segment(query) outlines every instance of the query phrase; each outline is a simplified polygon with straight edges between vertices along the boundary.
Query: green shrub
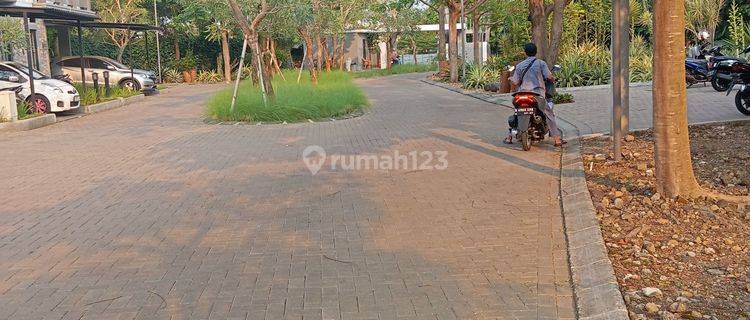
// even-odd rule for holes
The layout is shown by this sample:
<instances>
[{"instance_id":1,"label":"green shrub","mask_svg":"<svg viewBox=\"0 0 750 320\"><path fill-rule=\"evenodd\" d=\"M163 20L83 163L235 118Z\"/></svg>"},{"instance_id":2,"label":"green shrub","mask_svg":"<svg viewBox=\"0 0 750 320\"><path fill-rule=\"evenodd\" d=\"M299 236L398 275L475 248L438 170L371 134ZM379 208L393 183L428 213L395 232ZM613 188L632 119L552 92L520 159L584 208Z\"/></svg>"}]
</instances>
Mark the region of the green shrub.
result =
<instances>
[{"instance_id":1,"label":"green shrub","mask_svg":"<svg viewBox=\"0 0 750 320\"><path fill-rule=\"evenodd\" d=\"M198 82L207 83L215 83L222 82L223 80L223 76L217 72L212 70L204 71L206 70L198 72L197 76L197 80Z\"/></svg>"},{"instance_id":2,"label":"green shrub","mask_svg":"<svg viewBox=\"0 0 750 320\"><path fill-rule=\"evenodd\" d=\"M17 111L18 119L21 120L32 118L40 115L41 114L34 113L30 113L29 103L26 101L17 101Z\"/></svg>"},{"instance_id":3,"label":"green shrub","mask_svg":"<svg viewBox=\"0 0 750 320\"><path fill-rule=\"evenodd\" d=\"M99 93L99 99L97 99L97 91L91 84L87 84L86 89L83 88L82 84L76 83L74 85L80 96L80 104L85 106L112 100L119 98L123 98L133 96L139 94L140 92L117 86L112 86L110 89L110 95L106 97L106 90L101 84L98 89Z\"/></svg>"},{"instance_id":4,"label":"green shrub","mask_svg":"<svg viewBox=\"0 0 750 320\"><path fill-rule=\"evenodd\" d=\"M230 110L233 90L231 87L219 92L209 100L206 111L207 116L215 120L226 121L273 122L293 122L334 118L360 111L368 105L368 101L360 88L354 84L351 75L342 71L324 72L319 74L317 87L311 84L308 72L303 73L300 84L296 82L297 74L293 69L285 71L286 82L277 76L273 80L274 89L276 96L275 100L269 102L268 105L264 105L262 94L259 87L253 85L252 81L246 80L241 83L237 98L236 109L233 114Z\"/></svg>"},{"instance_id":5,"label":"green shrub","mask_svg":"<svg viewBox=\"0 0 750 320\"><path fill-rule=\"evenodd\" d=\"M592 43L585 43L577 45L570 46L563 49L558 63L563 68L557 73L559 87L574 87L600 85L610 83L611 73L611 53L605 47ZM631 43L630 52L630 82L643 82L650 81L652 77L652 53L645 40L636 35Z\"/></svg>"},{"instance_id":6,"label":"green shrub","mask_svg":"<svg viewBox=\"0 0 750 320\"><path fill-rule=\"evenodd\" d=\"M575 102L572 94L570 93L555 93L553 96L552 100L554 104L563 104Z\"/></svg>"},{"instance_id":7,"label":"green shrub","mask_svg":"<svg viewBox=\"0 0 750 320\"><path fill-rule=\"evenodd\" d=\"M464 87L468 89L479 89L484 88L485 85L495 82L499 82L500 73L497 71L487 66L479 66L469 65L467 68L466 79L464 83Z\"/></svg>"},{"instance_id":8,"label":"green shrub","mask_svg":"<svg viewBox=\"0 0 750 320\"><path fill-rule=\"evenodd\" d=\"M195 57L192 53L193 52L188 52L185 56L180 59L178 63L180 72L185 71L196 69L196 65L197 65Z\"/></svg>"},{"instance_id":9,"label":"green shrub","mask_svg":"<svg viewBox=\"0 0 750 320\"><path fill-rule=\"evenodd\" d=\"M180 71L179 71L175 69L168 68L170 69L165 69L163 73L163 78L164 82L171 83L180 83L184 81L183 77Z\"/></svg>"},{"instance_id":10,"label":"green shrub","mask_svg":"<svg viewBox=\"0 0 750 320\"><path fill-rule=\"evenodd\" d=\"M651 81L653 73L652 64L653 59L651 50L648 46L646 40L639 36L635 36L630 47L630 82L644 82Z\"/></svg>"}]
</instances>

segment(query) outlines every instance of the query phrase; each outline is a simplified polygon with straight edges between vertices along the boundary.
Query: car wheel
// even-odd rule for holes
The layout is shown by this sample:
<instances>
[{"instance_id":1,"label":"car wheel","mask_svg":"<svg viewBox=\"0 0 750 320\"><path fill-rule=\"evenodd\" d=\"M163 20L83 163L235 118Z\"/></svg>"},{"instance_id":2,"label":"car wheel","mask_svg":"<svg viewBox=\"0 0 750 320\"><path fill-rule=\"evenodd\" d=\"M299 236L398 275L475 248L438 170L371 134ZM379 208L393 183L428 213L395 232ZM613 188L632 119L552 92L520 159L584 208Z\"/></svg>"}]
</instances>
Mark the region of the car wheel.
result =
<instances>
[{"instance_id":1,"label":"car wheel","mask_svg":"<svg viewBox=\"0 0 750 320\"><path fill-rule=\"evenodd\" d=\"M131 79L125 79L127 80L123 80L120 84L121 87L131 90L136 91L140 90L140 85L135 81Z\"/></svg>"},{"instance_id":2,"label":"car wheel","mask_svg":"<svg viewBox=\"0 0 750 320\"><path fill-rule=\"evenodd\" d=\"M49 100L45 97L41 95L36 94L34 99L29 98L26 102L28 103L27 114L43 113L51 113L51 106Z\"/></svg>"}]
</instances>

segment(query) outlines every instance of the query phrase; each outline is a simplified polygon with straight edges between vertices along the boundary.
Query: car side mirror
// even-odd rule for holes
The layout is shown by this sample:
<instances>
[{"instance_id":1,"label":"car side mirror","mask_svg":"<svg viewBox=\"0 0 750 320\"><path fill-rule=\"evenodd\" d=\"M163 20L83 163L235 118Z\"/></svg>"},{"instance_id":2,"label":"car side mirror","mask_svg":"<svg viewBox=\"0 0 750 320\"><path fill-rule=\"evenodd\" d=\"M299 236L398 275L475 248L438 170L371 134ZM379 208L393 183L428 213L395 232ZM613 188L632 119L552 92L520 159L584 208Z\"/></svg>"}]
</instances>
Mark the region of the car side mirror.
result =
<instances>
[{"instance_id":1,"label":"car side mirror","mask_svg":"<svg viewBox=\"0 0 750 320\"><path fill-rule=\"evenodd\" d=\"M107 70L114 71L116 70L114 66L111 65L107 65L106 68Z\"/></svg>"},{"instance_id":2,"label":"car side mirror","mask_svg":"<svg viewBox=\"0 0 750 320\"><path fill-rule=\"evenodd\" d=\"M13 82L17 83L21 81L20 80L18 76L9 76L8 79L9 82Z\"/></svg>"}]
</instances>

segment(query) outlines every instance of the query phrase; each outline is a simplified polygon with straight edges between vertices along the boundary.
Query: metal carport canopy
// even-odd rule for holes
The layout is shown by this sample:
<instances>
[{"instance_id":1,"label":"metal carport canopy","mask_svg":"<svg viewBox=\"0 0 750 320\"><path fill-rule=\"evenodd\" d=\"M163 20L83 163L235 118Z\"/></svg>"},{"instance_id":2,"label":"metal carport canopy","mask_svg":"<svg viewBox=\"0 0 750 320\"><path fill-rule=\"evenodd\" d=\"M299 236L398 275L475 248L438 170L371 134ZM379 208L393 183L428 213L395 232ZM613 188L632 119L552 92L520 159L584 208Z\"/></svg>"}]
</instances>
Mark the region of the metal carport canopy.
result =
<instances>
[{"instance_id":1,"label":"metal carport canopy","mask_svg":"<svg viewBox=\"0 0 750 320\"><path fill-rule=\"evenodd\" d=\"M116 23L93 21L80 21L80 26L88 28L117 29L127 29L137 31L153 31L164 32L164 28L146 24L124 23ZM79 25L79 21L65 19L50 19L45 21L46 25L51 26L59 26L76 27Z\"/></svg>"}]
</instances>

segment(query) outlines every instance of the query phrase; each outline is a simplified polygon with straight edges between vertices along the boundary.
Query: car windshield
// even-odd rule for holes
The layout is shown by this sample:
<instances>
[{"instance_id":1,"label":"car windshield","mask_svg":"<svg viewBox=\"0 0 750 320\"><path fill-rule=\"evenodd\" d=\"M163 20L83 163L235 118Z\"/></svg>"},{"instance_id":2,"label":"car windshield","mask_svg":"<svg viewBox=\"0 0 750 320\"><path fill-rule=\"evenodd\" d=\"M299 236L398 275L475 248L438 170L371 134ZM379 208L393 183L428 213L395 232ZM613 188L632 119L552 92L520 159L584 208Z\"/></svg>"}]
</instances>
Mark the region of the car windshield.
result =
<instances>
[{"instance_id":1,"label":"car windshield","mask_svg":"<svg viewBox=\"0 0 750 320\"><path fill-rule=\"evenodd\" d=\"M14 62L8 63L8 66L9 65L20 71L25 75L29 74L28 73L28 68L27 66L20 63ZM33 70L33 75L35 80L37 80L48 79L49 77L43 74L37 70Z\"/></svg>"},{"instance_id":2,"label":"car windshield","mask_svg":"<svg viewBox=\"0 0 750 320\"><path fill-rule=\"evenodd\" d=\"M111 64L117 68L120 69L129 69L131 68L113 59L105 57L99 57L101 60Z\"/></svg>"}]
</instances>

